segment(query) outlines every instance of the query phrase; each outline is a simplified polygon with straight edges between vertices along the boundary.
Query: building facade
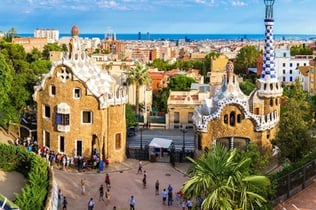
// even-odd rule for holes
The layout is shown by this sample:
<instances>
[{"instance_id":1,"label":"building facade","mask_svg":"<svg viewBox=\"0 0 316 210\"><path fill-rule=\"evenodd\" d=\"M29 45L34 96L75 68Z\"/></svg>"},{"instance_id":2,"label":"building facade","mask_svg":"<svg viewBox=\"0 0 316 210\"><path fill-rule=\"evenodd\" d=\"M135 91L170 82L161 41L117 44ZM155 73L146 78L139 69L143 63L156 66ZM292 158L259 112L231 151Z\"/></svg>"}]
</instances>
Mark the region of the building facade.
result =
<instances>
[{"instance_id":1,"label":"building facade","mask_svg":"<svg viewBox=\"0 0 316 210\"><path fill-rule=\"evenodd\" d=\"M58 42L59 38L59 31L55 29L44 29L36 28L38 29L34 30L34 37L37 38L46 38L48 43L53 43Z\"/></svg>"},{"instance_id":2,"label":"building facade","mask_svg":"<svg viewBox=\"0 0 316 210\"><path fill-rule=\"evenodd\" d=\"M196 153L199 154L205 149L210 148L216 143L220 143L229 148L233 148L246 149L250 142L256 143L261 152L272 152L272 146L271 141L275 136L279 127L277 127L280 117L280 98L283 92L280 82L277 78L274 59L273 32L274 21L272 15L273 1L268 1L266 7L265 27L266 29L265 49L263 59L263 65L261 77L257 81L257 88L247 97L240 89L237 77L234 73L234 65L230 60L226 66L226 71L221 88L217 94L213 97L205 100L202 104L196 107L193 117L193 122L195 130L195 137Z\"/></svg>"},{"instance_id":3,"label":"building facade","mask_svg":"<svg viewBox=\"0 0 316 210\"><path fill-rule=\"evenodd\" d=\"M96 66L81 47L79 39L79 29L75 26L71 29L72 37L68 46L68 51L64 53L61 60L53 62L53 65L49 73L45 76L40 85L36 86L33 97L37 104L37 138L39 146L45 146L56 152L75 157L82 156L86 158L90 158L94 150L98 151L101 159L107 158L113 162L120 162L125 159L126 141L125 105L128 99L127 94L127 88L119 81L117 81L106 72Z\"/></svg>"}]
</instances>

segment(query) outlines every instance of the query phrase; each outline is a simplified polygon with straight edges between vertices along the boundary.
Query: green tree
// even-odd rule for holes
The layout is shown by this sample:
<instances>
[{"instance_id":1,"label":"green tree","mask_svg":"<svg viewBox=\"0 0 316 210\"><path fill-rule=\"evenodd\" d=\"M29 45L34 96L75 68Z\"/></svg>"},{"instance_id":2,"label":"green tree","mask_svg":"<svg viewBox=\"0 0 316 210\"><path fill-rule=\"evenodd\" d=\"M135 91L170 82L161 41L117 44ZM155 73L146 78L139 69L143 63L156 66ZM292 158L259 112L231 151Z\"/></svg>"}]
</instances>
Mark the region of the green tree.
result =
<instances>
[{"instance_id":1,"label":"green tree","mask_svg":"<svg viewBox=\"0 0 316 210\"><path fill-rule=\"evenodd\" d=\"M239 84L240 88L244 94L249 95L256 87L256 85L251 81L247 79L248 80L245 80Z\"/></svg>"},{"instance_id":2,"label":"green tree","mask_svg":"<svg viewBox=\"0 0 316 210\"><path fill-rule=\"evenodd\" d=\"M225 210L245 209L250 210L258 209L262 208L266 205L267 201L263 192L268 191L270 183L270 179L265 176L257 175L252 175L249 173L250 169L251 159L246 157L237 159L237 155L238 151L236 149L230 150L218 144L212 151L204 154L197 160L189 159L194 165L194 168L191 173L189 179L183 186L184 195L191 198L196 198L200 197L204 198L202 205L202 209Z\"/></svg>"},{"instance_id":3,"label":"green tree","mask_svg":"<svg viewBox=\"0 0 316 210\"><path fill-rule=\"evenodd\" d=\"M236 57L234 64L234 68L236 73L239 74L247 74L248 72L248 68L251 67L256 67L257 59L260 54L260 53L256 48L256 47L252 45L248 45L242 48L241 48Z\"/></svg>"},{"instance_id":4,"label":"green tree","mask_svg":"<svg viewBox=\"0 0 316 210\"><path fill-rule=\"evenodd\" d=\"M311 138L308 132L312 121L312 117L311 108L310 104L307 99L307 94L303 91L299 80L297 79L292 87L285 89L284 94L287 96L284 96L283 106L281 112L281 117L279 125L279 131L272 143L276 145L280 148L282 158L288 158L292 161L295 161L301 158L310 151L312 150L312 143Z\"/></svg>"},{"instance_id":5,"label":"green tree","mask_svg":"<svg viewBox=\"0 0 316 210\"><path fill-rule=\"evenodd\" d=\"M42 57L42 52L37 48L33 48L31 53L27 53L27 61L28 63L32 63L33 62L41 59Z\"/></svg>"},{"instance_id":6,"label":"green tree","mask_svg":"<svg viewBox=\"0 0 316 210\"><path fill-rule=\"evenodd\" d=\"M175 77L172 77L169 82L168 87L170 90L177 91L186 91L190 90L190 87L192 83L196 82L193 78L185 76L186 75L179 75Z\"/></svg>"},{"instance_id":7,"label":"green tree","mask_svg":"<svg viewBox=\"0 0 316 210\"><path fill-rule=\"evenodd\" d=\"M47 60L51 59L50 58L50 52L53 51L61 51L64 49L57 44L59 43L47 43L49 44L45 45L42 53L42 57Z\"/></svg>"},{"instance_id":8,"label":"green tree","mask_svg":"<svg viewBox=\"0 0 316 210\"><path fill-rule=\"evenodd\" d=\"M142 63L137 62L135 68L131 68L127 73L127 81L128 85L135 85L136 93L135 100L136 98L136 115L139 116L139 91L140 87L144 85L148 86L151 82L151 79L149 75L148 69L141 64Z\"/></svg>"},{"instance_id":9,"label":"green tree","mask_svg":"<svg viewBox=\"0 0 316 210\"><path fill-rule=\"evenodd\" d=\"M1 85L0 92L0 125L4 127L7 127L7 123L8 123L10 119L10 115L12 108L12 104L10 104L10 95L13 84L13 69L6 63L5 58L0 52L0 87Z\"/></svg>"},{"instance_id":10,"label":"green tree","mask_svg":"<svg viewBox=\"0 0 316 210\"><path fill-rule=\"evenodd\" d=\"M17 32L15 28L13 27L11 27L7 33L5 35L5 40L8 42L12 42L12 39L18 37L17 34Z\"/></svg>"},{"instance_id":11,"label":"green tree","mask_svg":"<svg viewBox=\"0 0 316 210\"><path fill-rule=\"evenodd\" d=\"M135 113L131 105L130 104L126 104L125 110L126 110L125 114L127 115L125 115L126 119L126 126L128 127L137 125L137 119L135 115Z\"/></svg>"}]
</instances>

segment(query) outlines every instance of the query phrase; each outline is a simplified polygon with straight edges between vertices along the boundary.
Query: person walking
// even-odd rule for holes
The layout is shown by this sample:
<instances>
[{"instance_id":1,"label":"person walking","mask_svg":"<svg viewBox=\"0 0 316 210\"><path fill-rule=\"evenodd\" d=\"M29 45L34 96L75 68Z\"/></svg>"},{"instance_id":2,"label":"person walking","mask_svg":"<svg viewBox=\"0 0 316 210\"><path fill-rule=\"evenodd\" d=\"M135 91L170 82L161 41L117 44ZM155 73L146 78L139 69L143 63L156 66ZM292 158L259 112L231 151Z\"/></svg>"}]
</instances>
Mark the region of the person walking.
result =
<instances>
[{"instance_id":1,"label":"person walking","mask_svg":"<svg viewBox=\"0 0 316 210\"><path fill-rule=\"evenodd\" d=\"M147 178L145 174L144 174L143 178L142 182L143 180L143 187L146 188L146 182L147 182L146 178Z\"/></svg>"},{"instance_id":2,"label":"person walking","mask_svg":"<svg viewBox=\"0 0 316 210\"><path fill-rule=\"evenodd\" d=\"M104 189L103 185L100 185L99 190L99 202L100 200L104 201Z\"/></svg>"},{"instance_id":3,"label":"person walking","mask_svg":"<svg viewBox=\"0 0 316 210\"><path fill-rule=\"evenodd\" d=\"M59 189L58 192L58 207L62 207L61 206L63 202L63 195L61 189Z\"/></svg>"},{"instance_id":4,"label":"person walking","mask_svg":"<svg viewBox=\"0 0 316 210\"><path fill-rule=\"evenodd\" d=\"M109 203L111 195L110 193L110 189L107 189L106 193L105 194L105 198L106 196L107 203Z\"/></svg>"},{"instance_id":5,"label":"person walking","mask_svg":"<svg viewBox=\"0 0 316 210\"><path fill-rule=\"evenodd\" d=\"M65 196L63 198L63 210L67 210L67 206L68 202Z\"/></svg>"},{"instance_id":6,"label":"person walking","mask_svg":"<svg viewBox=\"0 0 316 210\"><path fill-rule=\"evenodd\" d=\"M167 201L168 205L168 206L172 206L173 199L173 195L172 191L169 191L167 195L168 203Z\"/></svg>"},{"instance_id":7,"label":"person walking","mask_svg":"<svg viewBox=\"0 0 316 210\"><path fill-rule=\"evenodd\" d=\"M88 210L93 210L95 204L93 198L90 198L89 202L88 200Z\"/></svg>"},{"instance_id":8,"label":"person walking","mask_svg":"<svg viewBox=\"0 0 316 210\"><path fill-rule=\"evenodd\" d=\"M81 192L83 196L85 193L85 178L82 178L81 181Z\"/></svg>"},{"instance_id":9,"label":"person walking","mask_svg":"<svg viewBox=\"0 0 316 210\"><path fill-rule=\"evenodd\" d=\"M142 173L142 161L139 161L138 167L138 171L137 174L140 173Z\"/></svg>"},{"instance_id":10,"label":"person walking","mask_svg":"<svg viewBox=\"0 0 316 210\"><path fill-rule=\"evenodd\" d=\"M156 180L155 187L155 195L159 195L159 180Z\"/></svg>"},{"instance_id":11,"label":"person walking","mask_svg":"<svg viewBox=\"0 0 316 210\"><path fill-rule=\"evenodd\" d=\"M191 210L193 205L192 200L190 198L187 200L187 204L188 210Z\"/></svg>"},{"instance_id":12,"label":"person walking","mask_svg":"<svg viewBox=\"0 0 316 210\"><path fill-rule=\"evenodd\" d=\"M136 202L134 197L133 194L129 200L130 208L130 210L135 210L135 204Z\"/></svg>"},{"instance_id":13,"label":"person walking","mask_svg":"<svg viewBox=\"0 0 316 210\"><path fill-rule=\"evenodd\" d=\"M106 173L105 180L106 188L111 188L110 178L108 173Z\"/></svg>"}]
</instances>

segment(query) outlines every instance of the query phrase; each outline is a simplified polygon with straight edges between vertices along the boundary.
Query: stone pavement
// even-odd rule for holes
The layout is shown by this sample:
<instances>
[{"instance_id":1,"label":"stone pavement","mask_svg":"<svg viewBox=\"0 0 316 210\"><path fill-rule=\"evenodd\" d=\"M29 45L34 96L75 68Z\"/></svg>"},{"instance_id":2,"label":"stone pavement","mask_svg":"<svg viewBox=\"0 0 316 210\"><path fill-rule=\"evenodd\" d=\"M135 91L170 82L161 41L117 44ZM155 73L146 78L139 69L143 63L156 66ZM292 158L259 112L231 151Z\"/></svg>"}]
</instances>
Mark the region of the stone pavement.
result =
<instances>
[{"instance_id":1,"label":"stone pavement","mask_svg":"<svg viewBox=\"0 0 316 210\"><path fill-rule=\"evenodd\" d=\"M174 169L169 163L148 162L143 160L143 170L146 170L147 174L147 184L145 189L142 183L143 174L137 174L138 166L138 160L132 159L128 159L122 163L113 163L106 167L105 170L99 173L98 170L93 170L80 173L74 169L60 170L54 167L54 176L59 188L67 198L68 202L68 209L82 210L86 210L88 201L90 198L94 198L96 204L94 210L108 209L112 210L113 206L116 205L118 210L125 210L129 209L129 199L132 194L136 200L135 210L152 210L150 209L160 210L169 209L167 210L181 209L180 205L176 205L176 201L173 206L163 205L161 195L155 195L154 185L157 179L160 181L160 192L170 184L173 186L174 196L175 201L175 193L181 188L181 186L188 178L183 174L191 164L185 163L178 163ZM101 184L105 185L104 181L106 173L109 173L111 182L111 197L109 202L103 201L99 201L99 193L98 189ZM86 195L81 195L80 181L84 177L86 181Z\"/></svg>"}]
</instances>

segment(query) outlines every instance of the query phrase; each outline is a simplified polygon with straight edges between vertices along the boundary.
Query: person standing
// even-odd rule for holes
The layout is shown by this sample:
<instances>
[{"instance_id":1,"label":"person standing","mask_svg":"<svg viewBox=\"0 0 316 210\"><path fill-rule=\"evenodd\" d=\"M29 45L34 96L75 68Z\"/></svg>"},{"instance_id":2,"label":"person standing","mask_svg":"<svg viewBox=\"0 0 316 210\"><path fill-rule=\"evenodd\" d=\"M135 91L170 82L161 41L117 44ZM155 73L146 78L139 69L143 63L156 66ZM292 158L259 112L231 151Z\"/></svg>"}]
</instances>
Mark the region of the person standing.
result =
<instances>
[{"instance_id":1,"label":"person standing","mask_svg":"<svg viewBox=\"0 0 316 210\"><path fill-rule=\"evenodd\" d=\"M142 161L139 161L138 167L138 171L137 174L140 173L142 173Z\"/></svg>"},{"instance_id":2,"label":"person standing","mask_svg":"<svg viewBox=\"0 0 316 210\"><path fill-rule=\"evenodd\" d=\"M85 178L82 178L81 181L81 192L83 196L85 193Z\"/></svg>"},{"instance_id":3,"label":"person standing","mask_svg":"<svg viewBox=\"0 0 316 210\"><path fill-rule=\"evenodd\" d=\"M162 194L161 192L163 205L165 205L167 197L167 194L166 189L163 189Z\"/></svg>"},{"instance_id":4,"label":"person standing","mask_svg":"<svg viewBox=\"0 0 316 210\"><path fill-rule=\"evenodd\" d=\"M187 204L188 210L191 210L193 205L192 200L190 198L187 200Z\"/></svg>"},{"instance_id":5,"label":"person standing","mask_svg":"<svg viewBox=\"0 0 316 210\"><path fill-rule=\"evenodd\" d=\"M158 195L159 195L159 180L156 180L155 187L155 194Z\"/></svg>"},{"instance_id":6,"label":"person standing","mask_svg":"<svg viewBox=\"0 0 316 210\"><path fill-rule=\"evenodd\" d=\"M173 199L173 195L172 191L169 191L167 195L168 199L168 203L167 201L168 205L168 206L172 206Z\"/></svg>"},{"instance_id":7,"label":"person standing","mask_svg":"<svg viewBox=\"0 0 316 210\"><path fill-rule=\"evenodd\" d=\"M67 205L68 203L66 198L64 195L63 200L63 210L67 210Z\"/></svg>"},{"instance_id":8,"label":"person standing","mask_svg":"<svg viewBox=\"0 0 316 210\"><path fill-rule=\"evenodd\" d=\"M109 174L107 172L105 179L106 188L110 188L111 187Z\"/></svg>"},{"instance_id":9,"label":"person standing","mask_svg":"<svg viewBox=\"0 0 316 210\"><path fill-rule=\"evenodd\" d=\"M102 201L104 201L104 189L103 185L100 185L99 190L99 202L102 198Z\"/></svg>"},{"instance_id":10,"label":"person standing","mask_svg":"<svg viewBox=\"0 0 316 210\"><path fill-rule=\"evenodd\" d=\"M93 198L89 198L91 199L88 201L88 210L93 210L95 204L93 200Z\"/></svg>"},{"instance_id":11,"label":"person standing","mask_svg":"<svg viewBox=\"0 0 316 210\"><path fill-rule=\"evenodd\" d=\"M59 189L58 192L58 207L62 207L61 206L63 202L63 195L61 189Z\"/></svg>"},{"instance_id":12,"label":"person standing","mask_svg":"<svg viewBox=\"0 0 316 210\"><path fill-rule=\"evenodd\" d=\"M135 204L136 202L134 196L132 195L129 201L130 206L130 210L135 210Z\"/></svg>"}]
</instances>

